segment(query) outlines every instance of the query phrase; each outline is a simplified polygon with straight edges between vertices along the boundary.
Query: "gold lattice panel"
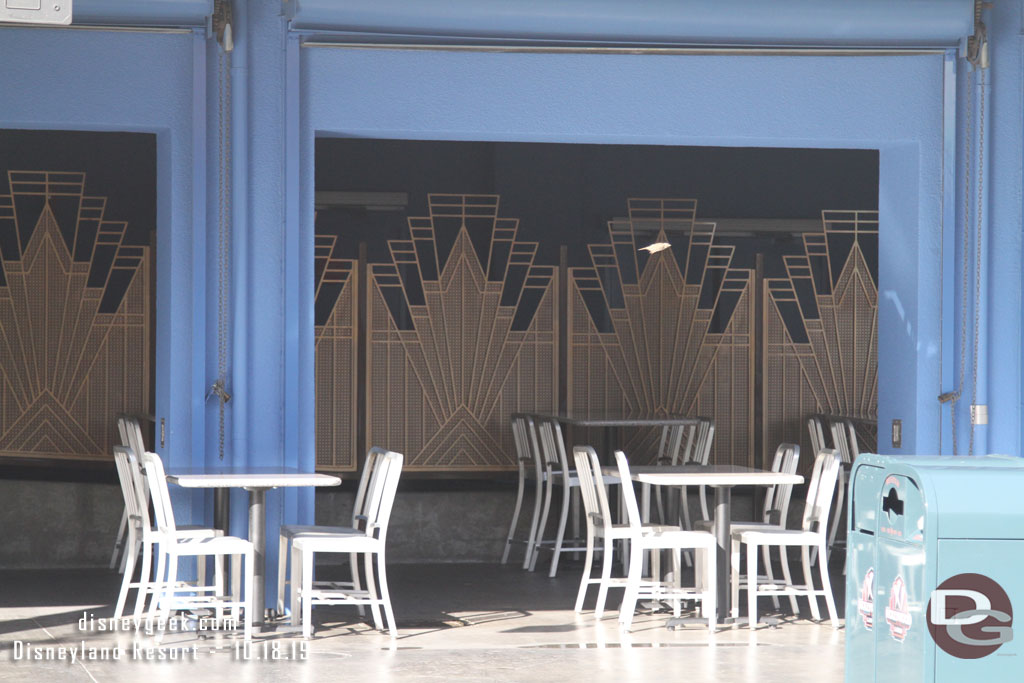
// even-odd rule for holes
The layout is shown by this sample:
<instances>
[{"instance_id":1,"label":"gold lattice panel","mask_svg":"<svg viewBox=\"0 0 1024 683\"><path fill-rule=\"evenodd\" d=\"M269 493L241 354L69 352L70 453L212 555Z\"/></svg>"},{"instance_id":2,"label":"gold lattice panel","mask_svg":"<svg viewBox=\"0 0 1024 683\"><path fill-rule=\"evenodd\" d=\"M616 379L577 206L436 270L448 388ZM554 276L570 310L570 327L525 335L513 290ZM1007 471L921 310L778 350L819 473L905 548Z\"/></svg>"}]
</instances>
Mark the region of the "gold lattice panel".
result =
<instances>
[{"instance_id":1,"label":"gold lattice panel","mask_svg":"<svg viewBox=\"0 0 1024 683\"><path fill-rule=\"evenodd\" d=\"M358 279L356 275L357 261L336 258L333 253L337 238L332 235L315 235L316 300L326 298L334 302L326 320L315 327L316 340L315 361L316 441L316 469L321 470L351 471L357 467L356 450L357 345Z\"/></svg>"},{"instance_id":2,"label":"gold lattice panel","mask_svg":"<svg viewBox=\"0 0 1024 683\"><path fill-rule=\"evenodd\" d=\"M813 413L828 413L874 420L877 414L877 286L864 254L868 249L877 253L878 211L823 211L823 232L804 234L804 255L785 256L786 278L764 280L764 442L767 455L782 441L800 442L804 453L811 453L806 420ZM801 458L802 470L810 469L811 458Z\"/></svg>"},{"instance_id":3,"label":"gold lattice panel","mask_svg":"<svg viewBox=\"0 0 1024 683\"><path fill-rule=\"evenodd\" d=\"M369 445L380 445L406 454L408 469L448 471L512 469L517 465L508 416L515 412L553 412L557 406L557 269L533 264L538 243L517 241L518 220L499 217L499 197L494 195L429 195L429 216L409 219L410 239L389 241L391 262L371 266L368 288L367 435Z\"/></svg>"},{"instance_id":4,"label":"gold lattice panel","mask_svg":"<svg viewBox=\"0 0 1024 683\"><path fill-rule=\"evenodd\" d=\"M76 173L10 171L8 175L12 194L0 197L0 235L2 239L0 301L0 456L90 459L109 459L119 439L114 418L118 412L150 413L150 248L124 244L126 223L105 220L106 198L84 196L85 174Z\"/></svg>"},{"instance_id":5,"label":"gold lattice panel","mask_svg":"<svg viewBox=\"0 0 1024 683\"><path fill-rule=\"evenodd\" d=\"M629 201L629 219L609 223L609 243L589 245L592 268L571 268L569 298L568 408L571 415L595 418L677 416L710 417L716 422L711 462L749 464L752 457L753 383L753 321L752 270L732 268L733 247L714 243L714 224L696 222L696 199L634 199ZM641 462L656 454L659 431L638 430L623 435L626 452ZM671 241L674 247L645 257L637 248L642 243ZM596 433L581 437L593 440L602 438Z\"/></svg>"}]
</instances>

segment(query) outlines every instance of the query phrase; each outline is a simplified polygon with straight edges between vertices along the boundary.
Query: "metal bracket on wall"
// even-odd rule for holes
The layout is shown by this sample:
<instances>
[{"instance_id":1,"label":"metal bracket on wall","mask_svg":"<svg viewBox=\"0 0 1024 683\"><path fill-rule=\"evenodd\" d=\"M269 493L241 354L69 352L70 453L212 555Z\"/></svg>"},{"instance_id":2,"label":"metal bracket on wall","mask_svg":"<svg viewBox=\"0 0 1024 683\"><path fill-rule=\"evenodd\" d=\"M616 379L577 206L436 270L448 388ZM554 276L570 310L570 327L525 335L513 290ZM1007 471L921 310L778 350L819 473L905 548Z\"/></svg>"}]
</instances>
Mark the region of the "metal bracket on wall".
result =
<instances>
[{"instance_id":1,"label":"metal bracket on wall","mask_svg":"<svg viewBox=\"0 0 1024 683\"><path fill-rule=\"evenodd\" d=\"M210 19L212 32L215 36L217 41L226 52L231 52L233 49L233 44L231 24L233 19L232 10L232 6L230 0L215 0L214 5L214 10Z\"/></svg>"}]
</instances>

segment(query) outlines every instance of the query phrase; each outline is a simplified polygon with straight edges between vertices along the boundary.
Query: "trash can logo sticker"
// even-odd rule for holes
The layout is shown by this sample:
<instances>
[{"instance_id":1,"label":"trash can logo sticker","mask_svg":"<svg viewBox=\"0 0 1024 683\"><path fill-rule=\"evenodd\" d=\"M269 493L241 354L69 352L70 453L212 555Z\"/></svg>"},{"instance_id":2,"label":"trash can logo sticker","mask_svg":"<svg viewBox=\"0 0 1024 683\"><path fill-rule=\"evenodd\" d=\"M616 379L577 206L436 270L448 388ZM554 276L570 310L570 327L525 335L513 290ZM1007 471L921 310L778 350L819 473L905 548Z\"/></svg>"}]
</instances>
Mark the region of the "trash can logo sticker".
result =
<instances>
[{"instance_id":1,"label":"trash can logo sticker","mask_svg":"<svg viewBox=\"0 0 1024 683\"><path fill-rule=\"evenodd\" d=\"M912 625L911 615L907 606L907 594L905 582L902 576L897 576L892 585L888 605L885 614L892 638L899 642L903 642Z\"/></svg>"},{"instance_id":2,"label":"trash can logo sticker","mask_svg":"<svg viewBox=\"0 0 1024 683\"><path fill-rule=\"evenodd\" d=\"M874 605L873 595L874 591L874 577L875 573L873 567L868 569L862 583L858 601L858 612L863 622L865 628L870 631L873 627Z\"/></svg>"},{"instance_id":3,"label":"trash can logo sticker","mask_svg":"<svg viewBox=\"0 0 1024 683\"><path fill-rule=\"evenodd\" d=\"M942 650L955 657L965 659L977 659L990 655L1013 638L1011 602L1005 590L993 579L977 573L962 573L946 579L933 591L927 608L926 617L929 633Z\"/></svg>"}]
</instances>

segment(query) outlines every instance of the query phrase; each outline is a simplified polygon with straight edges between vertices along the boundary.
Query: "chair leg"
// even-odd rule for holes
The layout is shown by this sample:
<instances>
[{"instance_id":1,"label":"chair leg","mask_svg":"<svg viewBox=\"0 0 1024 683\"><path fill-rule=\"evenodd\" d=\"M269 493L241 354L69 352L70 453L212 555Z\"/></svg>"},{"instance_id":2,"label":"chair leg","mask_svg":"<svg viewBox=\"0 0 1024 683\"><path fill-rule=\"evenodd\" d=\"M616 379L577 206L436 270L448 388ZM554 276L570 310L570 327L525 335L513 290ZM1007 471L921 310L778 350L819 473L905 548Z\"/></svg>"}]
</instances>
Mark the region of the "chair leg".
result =
<instances>
[{"instance_id":1,"label":"chair leg","mask_svg":"<svg viewBox=\"0 0 1024 683\"><path fill-rule=\"evenodd\" d=\"M290 622L292 626L298 626L300 622L300 617L303 612L303 606L299 604L300 595L300 585L302 589L302 598L304 601L309 599L308 594L309 589L303 583L305 577L302 558L303 558L303 551L295 547L293 542L291 550L291 562L292 580L290 584L290 595L289 599L291 615ZM303 632L304 639L309 637L304 625Z\"/></svg>"},{"instance_id":2,"label":"chair leg","mask_svg":"<svg viewBox=\"0 0 1024 683\"><path fill-rule=\"evenodd\" d=\"M819 564L819 570L821 578L823 591L827 608L832 626L835 630L839 628L839 623L837 617L833 593L831 588L827 565L826 561Z\"/></svg>"},{"instance_id":3,"label":"chair leg","mask_svg":"<svg viewBox=\"0 0 1024 683\"><path fill-rule=\"evenodd\" d=\"M251 641L252 637L253 623L256 610L263 610L263 605L259 605L255 604L254 587L254 565L255 553L251 551L244 554L245 574L245 606L244 613L245 617L244 636L245 641ZM244 556L238 556L240 560Z\"/></svg>"},{"instance_id":4,"label":"chair leg","mask_svg":"<svg viewBox=\"0 0 1024 683\"><path fill-rule=\"evenodd\" d=\"M215 555L214 582L214 589L217 596L222 596L226 595L226 590L224 580L224 563L225 559L223 555ZM215 611L215 617L218 622L223 622L224 616L224 608L222 604L218 604Z\"/></svg>"},{"instance_id":5,"label":"chair leg","mask_svg":"<svg viewBox=\"0 0 1024 683\"><path fill-rule=\"evenodd\" d=\"M364 553L364 564L366 575L367 591L371 600L377 600L379 596L377 590L372 562L372 553ZM371 614L372 614L374 626L376 630L383 630L379 602L370 602Z\"/></svg>"},{"instance_id":6,"label":"chair leg","mask_svg":"<svg viewBox=\"0 0 1024 683\"><path fill-rule=\"evenodd\" d=\"M835 512L829 533L826 551L824 556L826 564L832 550L840 523L840 519L842 515L844 498L846 487L846 478L845 469L840 465L837 481L836 502L833 508Z\"/></svg>"},{"instance_id":7,"label":"chair leg","mask_svg":"<svg viewBox=\"0 0 1024 683\"><path fill-rule=\"evenodd\" d=\"M809 549L806 545L801 547L802 564L804 578L808 592L808 597L812 618L816 621L820 621L820 613L818 608L817 599L813 592L814 588L813 583L813 579L810 567ZM824 557L818 557L822 564L827 564Z\"/></svg>"},{"instance_id":8,"label":"chair leg","mask_svg":"<svg viewBox=\"0 0 1024 683\"><path fill-rule=\"evenodd\" d=\"M123 510L114 546L109 565L109 569L114 569L118 564L118 558L119 552L127 552L127 540L126 533L128 529L128 512L127 507ZM120 566L120 572L124 574L126 565L125 559L122 555Z\"/></svg>"},{"instance_id":9,"label":"chair leg","mask_svg":"<svg viewBox=\"0 0 1024 683\"><path fill-rule=\"evenodd\" d=\"M572 522L572 534L571 538L576 539L580 539L580 489L574 486L570 488L571 494L571 509L570 518ZM578 559L579 551L575 551L573 554L574 559Z\"/></svg>"},{"instance_id":10,"label":"chair leg","mask_svg":"<svg viewBox=\"0 0 1024 683\"><path fill-rule=\"evenodd\" d=\"M516 529L524 495L525 481L525 475L522 467L520 467L518 479L518 483L517 496L507 539L501 560L501 564L506 564L508 560Z\"/></svg>"},{"instance_id":11,"label":"chair leg","mask_svg":"<svg viewBox=\"0 0 1024 683\"><path fill-rule=\"evenodd\" d=\"M196 557L197 573L197 588L201 588L206 586L206 557L201 555Z\"/></svg>"},{"instance_id":12,"label":"chair leg","mask_svg":"<svg viewBox=\"0 0 1024 683\"><path fill-rule=\"evenodd\" d=\"M774 584L775 580L771 560L770 545L762 546L762 553L764 562L766 569L766 577L771 584ZM780 608L780 603L777 595L773 593L771 596L773 607L777 612Z\"/></svg>"},{"instance_id":13,"label":"chair leg","mask_svg":"<svg viewBox=\"0 0 1024 683\"><path fill-rule=\"evenodd\" d=\"M279 614L284 614L285 610L285 601L284 599L287 581L289 537L282 533L279 537L278 568L277 583L277 598L276 609Z\"/></svg>"},{"instance_id":14,"label":"chair leg","mask_svg":"<svg viewBox=\"0 0 1024 683\"><path fill-rule=\"evenodd\" d=\"M619 623L622 630L629 631L631 626L636 606L639 586L642 578L642 549L640 543L634 538L630 548L630 564L624 596L620 606Z\"/></svg>"},{"instance_id":15,"label":"chair leg","mask_svg":"<svg viewBox=\"0 0 1024 683\"><path fill-rule=\"evenodd\" d=\"M571 493L571 488L567 485L563 485L562 506L558 529L553 550L552 560L549 572L549 578L553 578L556 576L558 563L562 548L566 524L568 516Z\"/></svg>"},{"instance_id":16,"label":"chair leg","mask_svg":"<svg viewBox=\"0 0 1024 683\"><path fill-rule=\"evenodd\" d=\"M683 550L679 549L671 549L673 585L677 592L681 587L681 565L680 556ZM677 618L680 617L681 599L677 596L672 600L673 610L673 616ZM699 574L699 572L694 573Z\"/></svg>"},{"instance_id":17,"label":"chair leg","mask_svg":"<svg viewBox=\"0 0 1024 683\"><path fill-rule=\"evenodd\" d=\"M787 546L779 546L781 565L784 578L788 586L793 587L793 582L789 562ZM799 617L799 610L795 594L789 594L788 597L793 615Z\"/></svg>"},{"instance_id":18,"label":"chair leg","mask_svg":"<svg viewBox=\"0 0 1024 683\"><path fill-rule=\"evenodd\" d=\"M538 532L538 524L541 510L543 495L542 480L538 478L535 484L535 492L533 513L531 519L531 523L522 569L529 569L534 550L534 545Z\"/></svg>"},{"instance_id":19,"label":"chair leg","mask_svg":"<svg viewBox=\"0 0 1024 683\"><path fill-rule=\"evenodd\" d=\"M547 479L547 483L544 489L544 500L543 507L536 534L535 541L529 564L529 570L534 572L539 552L543 545L545 532L550 508L551 500L553 496L553 478L549 473Z\"/></svg>"},{"instance_id":20,"label":"chair leg","mask_svg":"<svg viewBox=\"0 0 1024 683\"><path fill-rule=\"evenodd\" d=\"M388 590L385 566L385 558L383 546L381 546L380 552L376 553L377 557L378 575L380 593L380 597L384 610L390 636L393 639L397 637L397 629Z\"/></svg>"},{"instance_id":21,"label":"chair leg","mask_svg":"<svg viewBox=\"0 0 1024 683\"><path fill-rule=\"evenodd\" d=\"M358 563L358 553L349 553L350 571L352 579L353 591L356 592L361 590L361 584ZM363 604L357 604L358 613L361 617L365 617L365 609Z\"/></svg>"},{"instance_id":22,"label":"chair leg","mask_svg":"<svg viewBox=\"0 0 1024 683\"><path fill-rule=\"evenodd\" d=\"M115 608L114 615L114 619L120 619L122 615L127 598L128 591L132 582L136 561L136 554L130 551L136 549L135 529L133 525L128 531L124 544L125 567L124 565L122 582ZM141 591L147 577L141 575L137 590Z\"/></svg>"},{"instance_id":23,"label":"chair leg","mask_svg":"<svg viewBox=\"0 0 1024 683\"><path fill-rule=\"evenodd\" d=\"M757 546L749 543L747 545L747 567L748 619L749 629L756 629L758 621L757 614L757 599L758 595L757 586L757 561L758 557Z\"/></svg>"},{"instance_id":24,"label":"chair leg","mask_svg":"<svg viewBox=\"0 0 1024 683\"><path fill-rule=\"evenodd\" d=\"M683 520L683 529L693 529L690 517L687 490L687 486L682 486L680 496L680 508ZM690 553L686 553L685 559L687 567L693 566L693 560L690 555Z\"/></svg>"},{"instance_id":25,"label":"chair leg","mask_svg":"<svg viewBox=\"0 0 1024 683\"><path fill-rule=\"evenodd\" d=\"M594 538L592 523L588 520L587 525L587 542L584 566L574 610L578 613L582 611L586 593L589 584L592 567Z\"/></svg>"},{"instance_id":26,"label":"chair leg","mask_svg":"<svg viewBox=\"0 0 1024 683\"><path fill-rule=\"evenodd\" d=\"M740 541L734 537L731 541L730 564L730 579L731 603L730 616L735 619L739 617L739 608L740 576L741 560Z\"/></svg>"},{"instance_id":27,"label":"chair leg","mask_svg":"<svg viewBox=\"0 0 1024 683\"><path fill-rule=\"evenodd\" d=\"M602 563L602 568L598 594L595 610L595 618L599 619L602 617L607 598L607 594L613 560L613 554L614 544L611 538L605 536Z\"/></svg>"},{"instance_id":28,"label":"chair leg","mask_svg":"<svg viewBox=\"0 0 1024 683\"><path fill-rule=\"evenodd\" d=\"M236 606L232 608L232 616L236 623L239 621L239 616L241 611L242 591L242 555L231 555L229 561L231 572L230 593L232 602L236 603Z\"/></svg>"},{"instance_id":29,"label":"chair leg","mask_svg":"<svg viewBox=\"0 0 1024 683\"><path fill-rule=\"evenodd\" d=\"M311 613L312 600L311 596L313 581L313 555L312 551L303 550L301 561L302 578L301 587L301 603L303 635L304 639L310 639L312 634Z\"/></svg>"},{"instance_id":30,"label":"chair leg","mask_svg":"<svg viewBox=\"0 0 1024 683\"><path fill-rule=\"evenodd\" d=\"M152 568L151 564L152 562L153 548L152 543L142 542L142 561L139 578L139 582L133 614L133 618L137 620L141 618L145 606L145 602L148 594L152 593L153 579L151 575Z\"/></svg>"},{"instance_id":31,"label":"chair leg","mask_svg":"<svg viewBox=\"0 0 1024 683\"><path fill-rule=\"evenodd\" d=\"M668 519L665 505L664 504L661 486L656 486L654 491L655 497L655 504L658 514L658 519L660 524L668 524L667 519Z\"/></svg>"},{"instance_id":32,"label":"chair leg","mask_svg":"<svg viewBox=\"0 0 1024 683\"><path fill-rule=\"evenodd\" d=\"M706 581L704 593L701 602L706 615L708 619L709 630L709 634L714 634L717 628L717 548L703 549L704 561L706 569Z\"/></svg>"},{"instance_id":33,"label":"chair leg","mask_svg":"<svg viewBox=\"0 0 1024 683\"><path fill-rule=\"evenodd\" d=\"M167 570L167 566L169 562L167 553L163 552L163 547L158 545L160 554L157 564L157 571L150 588L151 596L151 600L148 615L148 619L155 619L157 615L158 605L162 596L166 591L165 577Z\"/></svg>"},{"instance_id":34,"label":"chair leg","mask_svg":"<svg viewBox=\"0 0 1024 683\"><path fill-rule=\"evenodd\" d=\"M171 615L176 585L176 574L179 558L175 555L169 555L167 559L167 579L163 596L163 607L161 615L161 620L165 623L167 623ZM155 602L160 602L160 599Z\"/></svg>"}]
</instances>

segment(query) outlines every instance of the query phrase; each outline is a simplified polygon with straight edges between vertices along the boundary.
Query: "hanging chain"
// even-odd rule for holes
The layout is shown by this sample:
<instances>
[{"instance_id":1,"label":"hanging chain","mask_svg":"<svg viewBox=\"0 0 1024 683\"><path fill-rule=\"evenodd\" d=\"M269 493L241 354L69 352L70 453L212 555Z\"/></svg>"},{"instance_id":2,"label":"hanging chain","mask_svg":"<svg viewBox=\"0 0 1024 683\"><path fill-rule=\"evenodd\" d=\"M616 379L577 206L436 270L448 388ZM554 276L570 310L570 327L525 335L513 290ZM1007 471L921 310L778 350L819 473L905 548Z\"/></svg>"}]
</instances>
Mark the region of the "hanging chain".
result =
<instances>
[{"instance_id":1,"label":"hanging chain","mask_svg":"<svg viewBox=\"0 0 1024 683\"><path fill-rule=\"evenodd\" d=\"M956 423L957 403L962 396L965 378L966 356L967 322L968 285L969 281L969 261L970 189L972 108L968 100L966 108L966 117L964 139L964 212L962 246L962 262L961 314L959 377L956 390L939 395L939 401L943 403L950 402L950 412L953 456L958 454L958 444ZM965 93L971 93L973 69L968 69Z\"/></svg>"},{"instance_id":2,"label":"hanging chain","mask_svg":"<svg viewBox=\"0 0 1024 683\"><path fill-rule=\"evenodd\" d=\"M982 230L984 159L985 109L985 94L986 80L982 69L977 76L980 88L979 99L977 183L976 226L976 250L975 281L973 356L971 404L971 422L968 455L973 455L976 419L974 413L977 400L977 387L979 347L982 248L983 240Z\"/></svg>"},{"instance_id":3,"label":"hanging chain","mask_svg":"<svg viewBox=\"0 0 1024 683\"><path fill-rule=\"evenodd\" d=\"M228 279L230 271L230 211L231 137L230 114L231 59L230 50L218 50L218 64L220 73L218 96L218 304L218 376L206 396L216 395L219 403L219 440L218 451L219 459L223 460L225 452L225 404L232 398L226 389L229 312L228 307Z\"/></svg>"},{"instance_id":4,"label":"hanging chain","mask_svg":"<svg viewBox=\"0 0 1024 683\"><path fill-rule=\"evenodd\" d=\"M984 4L975 0L975 34L968 39L967 48L968 69L965 89L966 97L966 117L964 137L964 219L963 223L960 352L959 377L957 389L939 396L940 403L952 403L950 411L953 455L958 453L956 420L957 402L962 398L965 383L968 312L968 292L970 261L970 247L969 230L970 226L972 117L973 107L971 101L973 78L977 72L979 91L979 110L977 164L976 168L977 184L974 302L974 323L973 332L969 443L966 454L973 455L975 437L979 352L981 276L983 236L982 230L984 166L985 96L986 83L983 72L988 68L987 30L981 15Z\"/></svg>"}]
</instances>

